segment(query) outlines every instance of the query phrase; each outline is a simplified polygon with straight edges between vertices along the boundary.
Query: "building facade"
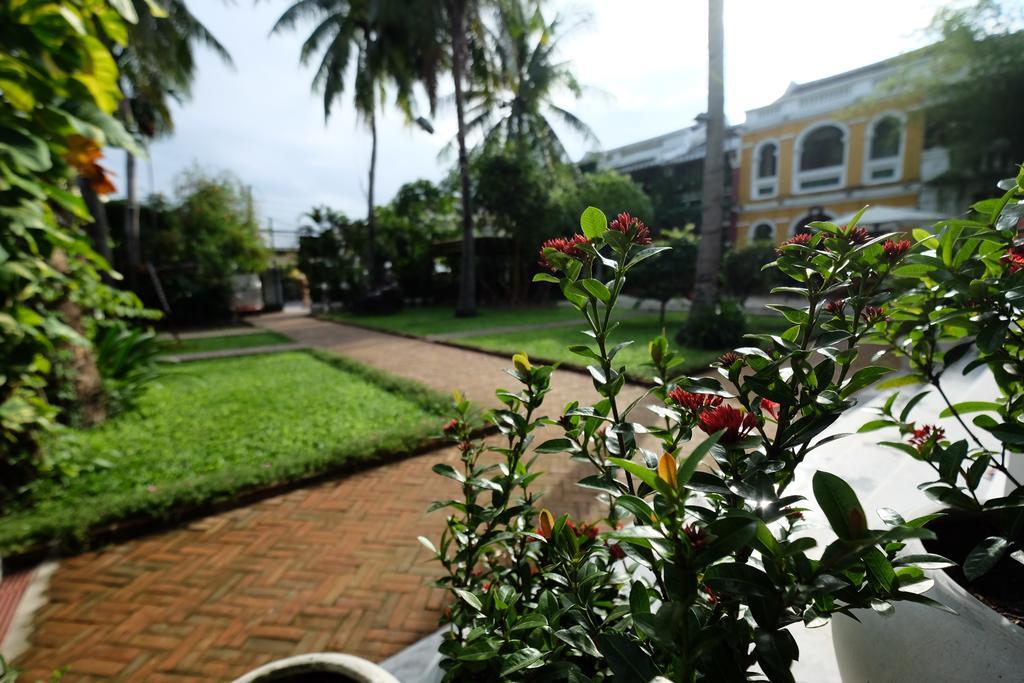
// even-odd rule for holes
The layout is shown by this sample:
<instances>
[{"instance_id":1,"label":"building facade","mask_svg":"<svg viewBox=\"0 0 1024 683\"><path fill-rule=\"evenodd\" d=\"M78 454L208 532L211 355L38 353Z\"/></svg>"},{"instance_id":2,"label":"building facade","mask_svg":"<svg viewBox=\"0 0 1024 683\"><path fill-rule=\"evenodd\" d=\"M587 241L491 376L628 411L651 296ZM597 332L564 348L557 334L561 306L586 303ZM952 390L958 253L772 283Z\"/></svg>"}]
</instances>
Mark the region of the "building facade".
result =
<instances>
[{"instance_id":1,"label":"building facade","mask_svg":"<svg viewBox=\"0 0 1024 683\"><path fill-rule=\"evenodd\" d=\"M803 230L812 220L827 220L856 211L866 205L906 209L940 210L939 197L926 183L946 170L949 159L945 149L927 147L925 113L921 101L907 96L901 82L925 65L922 57L891 59L810 83L790 85L784 95L770 105L748 111L741 140L737 245L764 240L778 243Z\"/></svg>"},{"instance_id":2,"label":"building facade","mask_svg":"<svg viewBox=\"0 0 1024 683\"><path fill-rule=\"evenodd\" d=\"M808 83L791 85L775 103L748 111L745 124L727 127L726 154L727 240L740 247L755 241L783 242L814 220L828 220L866 206L946 212L952 209L928 183L948 169L948 150L928 145L924 106L908 93L902 82L928 66L923 50ZM658 225L678 228L689 223L700 225L705 128L701 122L691 127L610 150L588 153L579 164L584 171L612 169L633 177L653 199Z\"/></svg>"},{"instance_id":3,"label":"building facade","mask_svg":"<svg viewBox=\"0 0 1024 683\"><path fill-rule=\"evenodd\" d=\"M655 228L681 228L691 224L699 231L702 207L703 162L706 149L706 129L702 122L687 128L606 151L588 153L579 164L583 172L613 170L629 176L642 187L651 199L655 210L655 217L644 217ZM726 215L728 228L735 225L736 192L738 177L736 170L739 157L741 129L738 125L726 128L725 141L725 196L728 200Z\"/></svg>"}]
</instances>

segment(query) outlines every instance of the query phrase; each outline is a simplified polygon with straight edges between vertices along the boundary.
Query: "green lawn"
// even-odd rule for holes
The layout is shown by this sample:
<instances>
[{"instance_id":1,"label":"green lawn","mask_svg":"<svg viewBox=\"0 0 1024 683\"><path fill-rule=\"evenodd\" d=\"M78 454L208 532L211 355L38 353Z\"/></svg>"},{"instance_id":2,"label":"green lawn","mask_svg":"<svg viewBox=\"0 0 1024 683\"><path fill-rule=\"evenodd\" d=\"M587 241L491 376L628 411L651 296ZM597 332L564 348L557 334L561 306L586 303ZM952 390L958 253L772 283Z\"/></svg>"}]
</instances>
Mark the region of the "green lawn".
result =
<instances>
[{"instance_id":1,"label":"green lawn","mask_svg":"<svg viewBox=\"0 0 1024 683\"><path fill-rule=\"evenodd\" d=\"M524 351L532 358L586 365L588 360L567 350L570 345L585 344L594 341L580 332L586 327L582 323L578 326L459 338L455 343L509 354ZM663 332L657 316L644 316L623 321L611 335L611 344L634 339L633 344L621 350L616 357L616 363L625 363L632 374L639 376L651 376L651 368L640 365L649 361L648 342ZM665 328L672 349L682 354L685 368L693 370L704 368L727 349L709 351L681 346L674 341L673 336L685 317L680 314L667 315ZM749 333L783 331L788 325L783 317L771 315L748 315Z\"/></svg>"},{"instance_id":2,"label":"green lawn","mask_svg":"<svg viewBox=\"0 0 1024 683\"><path fill-rule=\"evenodd\" d=\"M163 347L168 354L184 354L257 347L291 343L291 339L279 333L268 331L260 331L249 334L216 336L187 339L183 339L177 342L170 340L163 342Z\"/></svg>"},{"instance_id":3,"label":"green lawn","mask_svg":"<svg viewBox=\"0 0 1024 683\"><path fill-rule=\"evenodd\" d=\"M350 322L387 331L391 331L420 336L508 326L577 320L579 313L574 309L561 307L501 308L482 308L478 316L470 318L456 318L451 307L428 306L403 309L398 313L390 315L373 315L338 312L327 314L326 318L340 322Z\"/></svg>"},{"instance_id":4,"label":"green lawn","mask_svg":"<svg viewBox=\"0 0 1024 683\"><path fill-rule=\"evenodd\" d=\"M341 465L414 449L439 431L446 398L413 384L323 353L286 352L275 354L193 362L170 368L143 396L139 408L90 431L63 430L46 444L46 457L59 462L63 470L79 467L82 473L63 482L46 478L34 482L22 509L0 519L0 555L40 541L53 540L71 546L91 527L137 516L161 517L177 508L227 498L246 489L299 478Z\"/></svg>"}]
</instances>

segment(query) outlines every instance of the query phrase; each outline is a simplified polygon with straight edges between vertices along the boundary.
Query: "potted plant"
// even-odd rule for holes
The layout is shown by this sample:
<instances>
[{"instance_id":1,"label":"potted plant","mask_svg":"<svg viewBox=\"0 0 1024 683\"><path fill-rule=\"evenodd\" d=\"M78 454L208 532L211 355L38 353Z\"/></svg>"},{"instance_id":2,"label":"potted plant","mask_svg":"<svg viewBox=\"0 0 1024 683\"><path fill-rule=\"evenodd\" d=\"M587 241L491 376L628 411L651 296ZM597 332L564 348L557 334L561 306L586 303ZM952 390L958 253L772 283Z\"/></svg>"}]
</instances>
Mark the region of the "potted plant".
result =
<instances>
[{"instance_id":1,"label":"potted plant","mask_svg":"<svg viewBox=\"0 0 1024 683\"><path fill-rule=\"evenodd\" d=\"M805 307L775 306L792 325L781 335L748 335L755 344L724 354L714 365L718 377L684 377L664 335L648 345L657 385L628 405L620 396L628 370L616 357L630 340L614 343L612 313L635 265L659 254L642 222L623 213L609 223L597 209L587 208L581 219L583 234L546 241L540 259L550 270L534 279L555 284L580 314L590 341L570 348L585 360L600 400L590 406L574 401L547 415L542 413L552 371L517 353L509 373L519 387L497 392L503 406L487 415L502 434L498 445L471 440L472 408L464 396L455 395L456 416L443 430L462 452L460 468L440 463L433 471L458 483L460 493L431 507L448 515L439 543L423 538L445 571L438 583L452 594L444 620L451 626L440 648L447 680L648 681L659 675L674 681L741 681L759 672L772 681L793 681L790 666L800 653L789 627L815 626L860 607L888 613L899 600L932 605L919 591L926 580L920 561L942 561L903 552L909 540L934 538L921 518L874 529L853 491L841 478L820 470L813 477L813 494L838 539L820 550L803 529L804 498L788 489L809 452L835 439L822 433L856 402L854 395L889 371L882 366L854 366L860 342L882 324L889 277L903 259L886 237L873 239L855 225L811 224L815 234L800 235L780 247L776 266L794 282L783 291L803 298ZM603 521L574 520L539 507L538 458L568 457L591 464L593 472L579 482L606 503ZM646 397L653 397L654 420L644 419ZM847 294L841 306L831 301L840 289ZM598 263L610 278L597 280Z\"/></svg>"},{"instance_id":2,"label":"potted plant","mask_svg":"<svg viewBox=\"0 0 1024 683\"><path fill-rule=\"evenodd\" d=\"M380 667L367 660L347 654L323 652L299 655L275 661L260 667L236 679L233 683L400 683L397 679Z\"/></svg>"},{"instance_id":3,"label":"potted plant","mask_svg":"<svg viewBox=\"0 0 1024 683\"><path fill-rule=\"evenodd\" d=\"M882 442L930 465L936 476L920 486L936 503L928 512L938 515L926 525L937 537L923 542L923 549L950 557L954 565L930 572L936 584L928 594L960 617L898 610L893 618L881 621L861 614L862 624L844 620L834 624L834 637L843 677L850 680L878 680L881 671L891 675L902 670L922 680L1008 680L1019 678L1024 651L1024 465L1024 333L1021 323L1024 297L1024 249L1020 232L1024 206L1024 170L1017 178L1001 182L1002 196L973 204L971 217L939 223L935 234L919 229L912 233L916 243L900 242L907 254L894 273L896 295L887 305L885 321L878 326L878 337L892 352L906 359L910 372L891 383L926 385L897 409L897 395L892 395L879 410L879 418L863 426L862 431L897 428L904 441ZM950 377L981 368L991 374L991 395L958 396L949 391ZM945 407L939 415L915 420L915 409L929 392L938 396ZM903 667L884 653L900 652ZM909 659L902 652L928 653ZM893 647L877 648L883 640Z\"/></svg>"}]
</instances>

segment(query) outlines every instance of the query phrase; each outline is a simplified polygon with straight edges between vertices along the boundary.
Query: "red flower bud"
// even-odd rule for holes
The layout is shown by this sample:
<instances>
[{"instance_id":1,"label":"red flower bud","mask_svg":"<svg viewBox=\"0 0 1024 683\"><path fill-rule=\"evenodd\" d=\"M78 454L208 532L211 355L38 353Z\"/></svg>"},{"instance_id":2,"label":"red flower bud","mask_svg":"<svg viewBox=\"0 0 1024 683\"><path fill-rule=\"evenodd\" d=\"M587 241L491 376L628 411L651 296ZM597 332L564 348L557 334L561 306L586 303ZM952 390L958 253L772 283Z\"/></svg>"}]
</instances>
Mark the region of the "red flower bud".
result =
<instances>
[{"instance_id":1,"label":"red flower bud","mask_svg":"<svg viewBox=\"0 0 1024 683\"><path fill-rule=\"evenodd\" d=\"M561 237L549 239L543 243L539 255L539 265L554 272L558 269L552 264L548 260L543 251L548 248L558 251L572 258L581 258L585 253L579 249L580 245L588 243L587 237L575 233L572 237L568 238Z\"/></svg>"},{"instance_id":2,"label":"red flower bud","mask_svg":"<svg viewBox=\"0 0 1024 683\"><path fill-rule=\"evenodd\" d=\"M649 230L645 224L639 219L631 216L630 214L623 212L618 215L614 220L610 222L608 227L613 230L620 232L628 236L633 243L639 245L649 245L652 241Z\"/></svg>"},{"instance_id":3,"label":"red flower bud","mask_svg":"<svg viewBox=\"0 0 1024 683\"><path fill-rule=\"evenodd\" d=\"M886 258L892 262L900 260L912 246L910 240L902 240L898 241L888 240L883 243L883 248Z\"/></svg>"},{"instance_id":4,"label":"red flower bud","mask_svg":"<svg viewBox=\"0 0 1024 683\"><path fill-rule=\"evenodd\" d=\"M701 394L688 392L678 387L667 393L670 399L684 409L695 414L707 409L716 407L722 403L723 398L709 394Z\"/></svg>"},{"instance_id":5,"label":"red flower bud","mask_svg":"<svg viewBox=\"0 0 1024 683\"><path fill-rule=\"evenodd\" d=\"M698 415L698 426L706 433L710 435L724 429L725 431L719 441L724 444L734 443L740 439L746 437L757 424L758 420L756 415L739 410L727 404L723 404L711 410L705 410Z\"/></svg>"},{"instance_id":6,"label":"red flower bud","mask_svg":"<svg viewBox=\"0 0 1024 683\"><path fill-rule=\"evenodd\" d=\"M914 447L920 452L924 451L929 444L933 444L945 438L945 430L941 427L930 425L926 425L922 427L914 430L913 434L909 440L910 445Z\"/></svg>"},{"instance_id":7,"label":"red flower bud","mask_svg":"<svg viewBox=\"0 0 1024 683\"><path fill-rule=\"evenodd\" d=\"M780 406L779 402L772 401L766 398L761 398L760 404L762 411L769 414L773 419L778 420L778 410Z\"/></svg>"}]
</instances>

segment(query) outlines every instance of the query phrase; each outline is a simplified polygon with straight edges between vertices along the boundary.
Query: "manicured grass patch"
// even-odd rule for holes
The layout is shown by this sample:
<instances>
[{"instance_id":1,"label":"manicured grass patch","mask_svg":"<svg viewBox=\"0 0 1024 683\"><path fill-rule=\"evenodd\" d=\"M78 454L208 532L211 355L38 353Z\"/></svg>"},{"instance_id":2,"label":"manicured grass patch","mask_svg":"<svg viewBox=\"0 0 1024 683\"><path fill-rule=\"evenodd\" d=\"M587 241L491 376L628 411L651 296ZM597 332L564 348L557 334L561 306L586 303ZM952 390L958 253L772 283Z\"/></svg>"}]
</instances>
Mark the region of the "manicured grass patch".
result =
<instances>
[{"instance_id":1,"label":"manicured grass patch","mask_svg":"<svg viewBox=\"0 0 1024 683\"><path fill-rule=\"evenodd\" d=\"M421 387L340 358L312 352L286 352L277 354L199 361L171 368L143 396L139 408L90 431L63 430L46 445L47 457L61 461L62 468L81 467L82 473L65 481L38 480L26 496L25 508L0 519L0 555L49 540L73 547L92 528L127 518L173 516L175 509L211 503L259 487L302 478L341 466L417 448L438 432L447 398Z\"/></svg>"},{"instance_id":2,"label":"manicured grass patch","mask_svg":"<svg viewBox=\"0 0 1024 683\"><path fill-rule=\"evenodd\" d=\"M184 354L217 351L229 349L239 349L292 343L291 339L279 333L268 331L263 331L250 334L230 335L183 339L177 342L169 340L162 344L166 354Z\"/></svg>"},{"instance_id":3,"label":"manicured grass patch","mask_svg":"<svg viewBox=\"0 0 1024 683\"><path fill-rule=\"evenodd\" d=\"M580 326L537 330L523 332L466 337L456 340L457 344L510 354L524 350L531 357L582 365L590 363L585 358L568 351L567 346L590 343L594 340L582 334L585 324L581 321ZM616 365L625 364L633 375L649 377L653 370L641 364L649 362L648 342L663 331L656 315L624 320L610 335L610 343L614 344L628 340L634 340L633 344L622 349L615 357ZM703 350L681 346L675 342L673 337L685 318L677 314L666 316L665 329L671 348L682 355L684 362L682 367L690 369L704 368L726 350ZM789 326L782 316L766 315L748 315L748 333L779 332Z\"/></svg>"},{"instance_id":4,"label":"manicured grass patch","mask_svg":"<svg viewBox=\"0 0 1024 683\"><path fill-rule=\"evenodd\" d=\"M325 318L341 322L350 322L378 329L420 336L508 326L570 321L577 319L579 314L574 309L562 307L500 308L482 308L478 316L470 318L456 318L451 307L428 306L404 309L393 315L373 315L336 312L325 314Z\"/></svg>"}]
</instances>

